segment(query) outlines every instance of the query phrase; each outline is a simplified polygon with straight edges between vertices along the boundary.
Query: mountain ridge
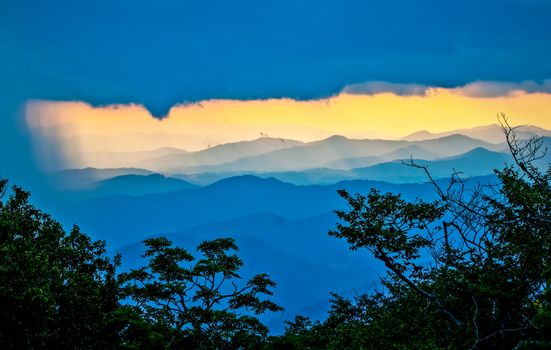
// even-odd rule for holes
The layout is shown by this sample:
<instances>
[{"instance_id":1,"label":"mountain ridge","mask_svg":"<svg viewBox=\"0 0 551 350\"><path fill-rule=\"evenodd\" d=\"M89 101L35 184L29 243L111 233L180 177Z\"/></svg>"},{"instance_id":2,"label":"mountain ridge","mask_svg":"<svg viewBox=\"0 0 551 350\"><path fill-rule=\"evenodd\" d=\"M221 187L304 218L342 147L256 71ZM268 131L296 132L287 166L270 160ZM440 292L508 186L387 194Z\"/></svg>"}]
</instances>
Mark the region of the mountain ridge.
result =
<instances>
[{"instance_id":1,"label":"mountain ridge","mask_svg":"<svg viewBox=\"0 0 551 350\"><path fill-rule=\"evenodd\" d=\"M496 124L492 124L470 128L466 128L458 129L442 132L433 133L426 130L421 130L407 135L401 138L401 140L412 141L419 141L433 139L453 134L459 134L486 141L495 144L497 144L505 142L505 137L500 125ZM533 136L544 136L551 137L551 130L544 129L533 125L527 125L516 129L515 131L519 138L527 139Z\"/></svg>"},{"instance_id":2,"label":"mountain ridge","mask_svg":"<svg viewBox=\"0 0 551 350\"><path fill-rule=\"evenodd\" d=\"M291 147L272 151L254 156L242 157L230 162L207 166L198 166L178 169L180 173L189 173L236 171L265 172L272 171L293 171L324 167L328 163L344 158L375 157L396 151L406 146L415 145L436 156L441 157L460 154L477 147L483 147L492 150L502 150L505 145L495 145L463 135L454 134L437 139L411 142L405 141L358 139L348 139L342 136L334 138L329 141L323 140L304 144L298 147Z\"/></svg>"}]
</instances>

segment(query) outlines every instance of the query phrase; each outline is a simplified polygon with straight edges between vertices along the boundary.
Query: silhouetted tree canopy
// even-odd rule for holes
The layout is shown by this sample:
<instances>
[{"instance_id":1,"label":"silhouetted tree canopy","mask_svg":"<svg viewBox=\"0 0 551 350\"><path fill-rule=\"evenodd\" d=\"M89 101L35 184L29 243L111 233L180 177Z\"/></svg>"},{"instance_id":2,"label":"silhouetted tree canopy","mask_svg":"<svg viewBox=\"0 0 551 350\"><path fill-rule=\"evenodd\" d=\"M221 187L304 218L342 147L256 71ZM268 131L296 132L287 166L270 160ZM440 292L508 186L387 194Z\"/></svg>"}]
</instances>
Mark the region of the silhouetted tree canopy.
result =
<instances>
[{"instance_id":1,"label":"silhouetted tree canopy","mask_svg":"<svg viewBox=\"0 0 551 350\"><path fill-rule=\"evenodd\" d=\"M75 226L67 235L59 223L28 203L29 194L18 187L13 187L6 201L7 180L0 180L0 348L7 349L47 348L111 348L120 343L116 315L119 308L120 292L115 270L119 264L119 257L107 258L104 241L93 241Z\"/></svg>"},{"instance_id":2,"label":"silhouetted tree canopy","mask_svg":"<svg viewBox=\"0 0 551 350\"><path fill-rule=\"evenodd\" d=\"M197 260L185 249L173 246L165 237L146 239L148 266L119 275L116 270L120 265L120 255L110 258L106 253L105 242L92 240L75 226L69 233L65 232L61 224L29 203L29 193L15 186L9 191L6 180L0 180L0 349L52 348L57 349L168 348L172 349L191 348L213 349L228 348L251 348L266 345L268 330L256 317L268 311L280 311L280 307L264 297L271 295L275 283L265 274L259 274L240 284L239 271L243 263L235 253L238 249L232 238L223 238L201 243L197 248L202 257Z\"/></svg>"},{"instance_id":3,"label":"silhouetted tree canopy","mask_svg":"<svg viewBox=\"0 0 551 350\"><path fill-rule=\"evenodd\" d=\"M147 250L144 256L149 259L149 265L122 275L124 293L133 300L133 306L143 319L151 323L159 335L154 337L163 341L156 345L168 348L218 349L257 348L266 341L268 329L255 317L268 311L280 311L281 307L262 297L272 295L271 288L275 287L275 283L265 274L256 275L244 283L239 283L240 278L239 271L243 263L235 253L238 249L232 238L223 238L203 242L197 248L202 257L197 259L185 249L173 246L165 237L146 239Z\"/></svg>"},{"instance_id":4,"label":"silhouetted tree canopy","mask_svg":"<svg viewBox=\"0 0 551 350\"><path fill-rule=\"evenodd\" d=\"M534 167L533 162L544 154L540 137L524 141L517 139L506 118L502 115L503 129L516 164L495 171L498 183L472 187L456 172L446 189L430 177L430 170L411 161L406 164L425 170L440 198L430 203L420 201L406 202L399 195L373 190L366 195L339 192L350 209L336 212L341 221L330 235L347 240L352 250L367 249L388 268L388 276L382 279L380 291L348 300L334 295L328 318L320 323L299 317L289 324L285 336L278 340L290 348L333 349L540 349L551 347L551 310L550 306L551 260L551 167L544 171Z\"/></svg>"}]
</instances>

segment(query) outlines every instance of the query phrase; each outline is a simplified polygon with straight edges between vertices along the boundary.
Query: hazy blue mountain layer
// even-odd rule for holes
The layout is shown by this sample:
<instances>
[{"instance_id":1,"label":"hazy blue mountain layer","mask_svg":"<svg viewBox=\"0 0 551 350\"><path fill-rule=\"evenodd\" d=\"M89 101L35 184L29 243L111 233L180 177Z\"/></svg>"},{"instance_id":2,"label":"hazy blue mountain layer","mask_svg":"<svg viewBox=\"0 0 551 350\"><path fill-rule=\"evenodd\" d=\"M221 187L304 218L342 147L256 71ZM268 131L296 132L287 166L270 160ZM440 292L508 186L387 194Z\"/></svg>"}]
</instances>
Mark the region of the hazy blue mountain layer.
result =
<instances>
[{"instance_id":1,"label":"hazy blue mountain layer","mask_svg":"<svg viewBox=\"0 0 551 350\"><path fill-rule=\"evenodd\" d=\"M239 254L245 263L243 277L265 270L278 283L274 300L285 306L285 312L269 316L265 319L276 329L281 329L285 320L292 319L297 312L306 313L315 318L322 317L328 306L329 292L334 291L345 292L365 284L367 280L375 280L384 269L366 252L351 252L344 241L334 239L327 234L328 230L334 226L336 219L332 212L301 220L290 220L271 213L259 213L243 217L196 226L168 236L171 240L186 247L195 247L201 240L227 236L235 237L240 250ZM143 246L137 242L118 249L123 255L124 268L135 267L140 265L140 256L143 252ZM313 304L317 306L311 310L302 310Z\"/></svg>"},{"instance_id":2,"label":"hazy blue mountain layer","mask_svg":"<svg viewBox=\"0 0 551 350\"><path fill-rule=\"evenodd\" d=\"M62 218L65 224L76 222L93 237L107 239L113 251L121 251L125 268L138 266L143 247L139 242L146 237L166 234L177 243L190 248L202 240L228 236L236 238L245 266L244 275L260 271L268 272L278 283L275 299L287 308L284 314L270 315L266 320L277 330L281 328L285 319L289 319L298 312L317 318L322 317L327 307L330 291L350 293L363 291L376 283L383 270L381 266L376 264L368 252L351 252L344 241L329 237L327 233L337 222L333 209L343 209L345 204L336 193L336 189L346 189L353 193L367 193L373 186L383 191L401 192L409 200L419 197L430 199L436 197L431 184L412 184L400 185L371 181L349 181L331 185L299 186L281 182L275 179L263 179L252 176L242 176L223 180L207 187L140 196L112 195L85 200L60 210L57 216ZM471 178L472 183L493 181L493 177Z\"/></svg>"},{"instance_id":3,"label":"hazy blue mountain layer","mask_svg":"<svg viewBox=\"0 0 551 350\"><path fill-rule=\"evenodd\" d=\"M387 191L404 193L407 198L430 197L434 192L429 184L416 184L400 185L370 181L351 181L328 185L298 186L280 181L274 178L264 179L253 176L240 176L222 180L206 187L173 192L149 194L136 197L118 194L88 199L65 206L53 209L54 213L66 224L77 223L85 230L97 238L105 239L115 245L137 240L158 232L173 232L200 224L228 219L260 212L270 212L293 219L305 218L343 207L343 202L336 194L337 189L347 189L352 192L367 192L372 186Z\"/></svg>"}]
</instances>

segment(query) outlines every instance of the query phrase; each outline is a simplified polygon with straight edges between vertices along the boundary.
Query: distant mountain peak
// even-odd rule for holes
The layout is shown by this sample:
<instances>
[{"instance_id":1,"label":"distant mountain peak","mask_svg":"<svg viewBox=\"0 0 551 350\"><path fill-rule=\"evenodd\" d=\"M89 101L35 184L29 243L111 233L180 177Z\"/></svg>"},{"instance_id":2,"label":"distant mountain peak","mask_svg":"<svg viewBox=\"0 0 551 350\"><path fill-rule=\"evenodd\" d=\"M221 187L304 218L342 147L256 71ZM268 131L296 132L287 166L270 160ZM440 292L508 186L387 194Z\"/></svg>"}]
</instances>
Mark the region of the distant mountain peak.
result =
<instances>
[{"instance_id":1,"label":"distant mountain peak","mask_svg":"<svg viewBox=\"0 0 551 350\"><path fill-rule=\"evenodd\" d=\"M436 137L436 139L446 139L450 140L455 139L461 140L465 139L469 139L474 140L473 138L467 135L462 134L458 133L453 133L448 135L440 136Z\"/></svg>"},{"instance_id":2,"label":"distant mountain peak","mask_svg":"<svg viewBox=\"0 0 551 350\"><path fill-rule=\"evenodd\" d=\"M487 149L483 147L476 147L464 153L454 156L441 158L438 160L450 160L468 158L477 158L481 159L485 157L495 157L497 156L506 157L510 156L507 153L497 152Z\"/></svg>"},{"instance_id":3,"label":"distant mountain peak","mask_svg":"<svg viewBox=\"0 0 551 350\"><path fill-rule=\"evenodd\" d=\"M167 147L162 147L150 150L146 150L143 152L148 152L146 151L153 152L161 152L165 151L169 152L188 153L190 153L186 150L181 148L176 147L172 147L166 146Z\"/></svg>"},{"instance_id":4,"label":"distant mountain peak","mask_svg":"<svg viewBox=\"0 0 551 350\"><path fill-rule=\"evenodd\" d=\"M419 141L426 141L440 139L473 139L473 137L465 134L460 133L459 131L455 132L443 133L437 134L424 130L422 130L409 135L402 139L404 141L416 142Z\"/></svg>"},{"instance_id":5,"label":"distant mountain peak","mask_svg":"<svg viewBox=\"0 0 551 350\"><path fill-rule=\"evenodd\" d=\"M279 180L274 177L261 177L253 175L248 174L246 175L242 175L234 176L222 179L209 186L221 186L245 184L247 185L256 184L270 184L268 183L277 184L283 184L285 183Z\"/></svg>"},{"instance_id":6,"label":"distant mountain peak","mask_svg":"<svg viewBox=\"0 0 551 350\"><path fill-rule=\"evenodd\" d=\"M420 141L434 139L455 134L465 135L471 138L485 141L491 143L497 144L505 142L505 137L500 125L496 124L488 124L490 125L477 126L477 127L452 130L444 132L434 133L425 130L417 131L402 138L401 140L408 141ZM551 136L551 130L547 130L533 125L527 125L516 129L517 135L522 138L528 138L535 135L542 136Z\"/></svg>"},{"instance_id":7,"label":"distant mountain peak","mask_svg":"<svg viewBox=\"0 0 551 350\"><path fill-rule=\"evenodd\" d=\"M491 154L496 153L496 152L489 150L483 147L476 147L471 150L467 152L463 153L466 154L480 154L478 153Z\"/></svg>"},{"instance_id":8,"label":"distant mountain peak","mask_svg":"<svg viewBox=\"0 0 551 350\"><path fill-rule=\"evenodd\" d=\"M304 143L301 141L299 141L291 139L282 138L267 136L262 136L260 137L248 142L267 142L271 143L276 142L287 143L291 143L295 144L300 143Z\"/></svg>"},{"instance_id":9,"label":"distant mountain peak","mask_svg":"<svg viewBox=\"0 0 551 350\"><path fill-rule=\"evenodd\" d=\"M321 141L330 142L339 142L351 140L346 137L341 135L333 135Z\"/></svg>"},{"instance_id":10,"label":"distant mountain peak","mask_svg":"<svg viewBox=\"0 0 551 350\"><path fill-rule=\"evenodd\" d=\"M415 132L404 137L400 140L407 141L419 141L433 138L434 134L426 130L421 130L416 132Z\"/></svg>"}]
</instances>

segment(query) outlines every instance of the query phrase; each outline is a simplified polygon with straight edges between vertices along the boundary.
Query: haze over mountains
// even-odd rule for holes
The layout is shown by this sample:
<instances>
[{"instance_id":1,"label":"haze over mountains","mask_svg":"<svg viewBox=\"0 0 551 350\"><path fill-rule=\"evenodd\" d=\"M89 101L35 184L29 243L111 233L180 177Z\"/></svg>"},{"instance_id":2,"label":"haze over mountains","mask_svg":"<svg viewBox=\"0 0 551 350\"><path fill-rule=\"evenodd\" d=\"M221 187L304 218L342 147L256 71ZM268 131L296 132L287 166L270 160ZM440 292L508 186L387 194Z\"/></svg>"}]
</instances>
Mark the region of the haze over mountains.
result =
<instances>
[{"instance_id":1,"label":"haze over mountains","mask_svg":"<svg viewBox=\"0 0 551 350\"><path fill-rule=\"evenodd\" d=\"M183 163L186 168L197 166L205 166L233 161L240 158L253 156L277 150L290 148L296 146L302 145L302 142L298 141L265 137L250 141L245 141L220 145L200 151L183 155L174 155L162 156L149 159L143 162L143 167L159 171L170 172L180 171Z\"/></svg>"},{"instance_id":2,"label":"haze over mountains","mask_svg":"<svg viewBox=\"0 0 551 350\"><path fill-rule=\"evenodd\" d=\"M197 185L203 186L228 177L249 174L265 177L272 177L296 184L324 184L353 179L367 179L400 183L421 181L424 175L420 172L400 165L402 160L430 161L432 170L437 177L449 176L455 170L461 171L468 176L488 175L494 167L510 160L503 155L508 152L505 142L495 143L502 132L498 124L470 129L456 130L439 134L420 132L410 135L401 140L350 139L342 136L333 136L323 140L307 143L291 140L263 137L255 140L224 144L194 152L168 148L139 152L114 152L110 156L106 152L96 153L95 164L108 163L115 166L120 158L120 166L103 168L62 170L53 176L59 189L86 189L98 187L97 181L104 180L120 175L144 175L157 173ZM544 136L547 145L551 131L531 126L518 129L519 138L527 138L537 135ZM478 148L478 154L468 153Z\"/></svg>"},{"instance_id":3,"label":"haze over mountains","mask_svg":"<svg viewBox=\"0 0 551 350\"><path fill-rule=\"evenodd\" d=\"M262 270L270 274L278 283L278 292L276 298L286 309L284 314L270 315L269 322L278 330L282 330L283 322L299 312L317 318L322 317L327 307L330 291L343 292L353 290L365 290L365 280L377 281L377 275L383 271L367 252L350 252L345 241L337 241L326 234L338 221L332 210L345 208L345 204L335 192L339 189L347 189L353 193L365 193L374 187L387 191L404 193L405 198L412 200L419 196L428 199L434 198L434 191L429 184L398 185L380 182L355 180L331 185L297 186L274 179L263 179L253 176L242 176L225 179L205 187L170 192L133 196L117 194L105 195L80 200L51 210L67 227L77 222L81 228L95 238L108 240L112 252L122 252L124 268L137 266L144 247L139 243L146 237L164 234L185 247L192 247L204 240L219 237L234 237L240 249L239 255L245 262L244 275ZM311 304L320 304L308 312L301 309ZM365 276L359 283L358 276Z\"/></svg>"},{"instance_id":4,"label":"haze over mountains","mask_svg":"<svg viewBox=\"0 0 551 350\"><path fill-rule=\"evenodd\" d=\"M461 154L478 147L483 147L490 150L503 150L503 146L490 144L483 141L460 135L453 135L438 139L412 142L402 141L372 140L353 140L340 136L334 136L324 140L305 144L300 146L277 150L255 156L243 157L233 161L210 166L190 167L179 169L180 172L188 172L192 173L205 172L237 171L246 172L265 172L303 170L317 168L328 167L328 163L350 158L366 158L379 157L379 161L374 164L395 159L400 149L415 146L425 155L432 152L437 157L443 157ZM408 158L412 156L419 159L416 154L411 153L407 156L398 158ZM407 149L402 152L407 155Z\"/></svg>"},{"instance_id":5,"label":"haze over mountains","mask_svg":"<svg viewBox=\"0 0 551 350\"><path fill-rule=\"evenodd\" d=\"M498 152L506 151L503 134L498 124L468 129L464 129L434 134L424 131L417 132L398 140L366 139L352 139L336 135L323 140L305 143L300 141L267 137L262 137L255 140L223 144L193 152L171 147L170 138L165 148L140 151L98 151L81 154L77 163L96 168L138 168L168 174L192 174L196 173L244 171L253 172L306 170L316 168L326 168L344 170L368 166L392 160L413 157L417 159L433 160L439 158L457 155L479 147ZM551 131L532 126L528 126L516 130L519 138L528 138L535 135L551 137ZM78 157L77 153L70 157Z\"/></svg>"},{"instance_id":6,"label":"haze over mountains","mask_svg":"<svg viewBox=\"0 0 551 350\"><path fill-rule=\"evenodd\" d=\"M104 168L65 169L52 174L57 189L44 207L67 226L76 223L94 238L108 241L113 252L123 252L125 268L136 266L143 251L142 240L151 236L166 235L178 243L190 248L202 240L220 237L234 237L241 249L240 255L245 261L245 274L260 271L268 272L278 283L275 299L287 309L283 314L270 316L266 321L276 330L281 330L284 321L299 313L316 318L322 317L327 307L330 291L351 295L373 287L368 281L375 283L383 270L367 252L350 252L346 243L327 236L338 220L333 211L345 208L345 203L337 194L337 190L345 189L352 193L366 193L373 187L385 192L401 193L406 200L434 200L436 195L423 170L402 164L411 161L427 167L433 177L444 186L453 173L460 172L462 177L469 178L468 186L492 183L495 179L493 171L513 162L504 142L495 142L496 125L441 134L416 133L401 140L356 140L337 135L314 143L264 137L256 140L220 145L196 152L187 152L171 148L130 154L119 153L112 157L104 153L97 153L98 161L120 158L125 166ZM551 147L551 132L533 127L518 135L526 139L536 134L543 136L544 146ZM546 166L551 160L548 154L535 165Z\"/></svg>"},{"instance_id":7,"label":"haze over mountains","mask_svg":"<svg viewBox=\"0 0 551 350\"><path fill-rule=\"evenodd\" d=\"M311 315L315 318L322 318L328 305L327 297L336 285L340 293L349 293L353 288L358 292L371 289L373 285L358 284L358 275L375 275L383 272L383 266L375 261L367 252L353 252L348 249L346 242L336 240L324 233L335 224L334 214L330 212L299 220L288 219L273 213L261 212L245 216L194 226L168 235L168 238L183 246L194 247L202 240L220 237L221 232L235 238L240 250L239 254L245 261L243 276L249 276L259 271L269 271L271 277L278 282L275 300L285 305L284 313L270 316L266 319L272 327L282 331L283 321L291 319L298 313ZM126 266L137 267L140 263L140 256L144 251L143 246L138 243L132 243L118 249L123 254ZM307 311L308 306L316 306Z\"/></svg>"},{"instance_id":8,"label":"haze over mountains","mask_svg":"<svg viewBox=\"0 0 551 350\"><path fill-rule=\"evenodd\" d=\"M177 155L183 155L189 153L186 151L178 148L170 147L164 147L156 149L141 151L123 151L119 152L101 151L90 152L82 154L83 160L88 166L99 168L124 167L131 167L137 164L139 164L153 158Z\"/></svg>"}]
</instances>

